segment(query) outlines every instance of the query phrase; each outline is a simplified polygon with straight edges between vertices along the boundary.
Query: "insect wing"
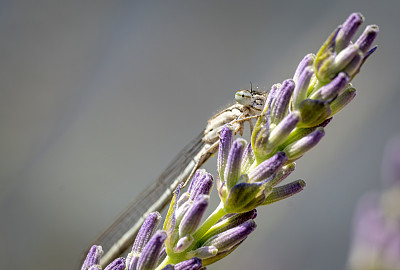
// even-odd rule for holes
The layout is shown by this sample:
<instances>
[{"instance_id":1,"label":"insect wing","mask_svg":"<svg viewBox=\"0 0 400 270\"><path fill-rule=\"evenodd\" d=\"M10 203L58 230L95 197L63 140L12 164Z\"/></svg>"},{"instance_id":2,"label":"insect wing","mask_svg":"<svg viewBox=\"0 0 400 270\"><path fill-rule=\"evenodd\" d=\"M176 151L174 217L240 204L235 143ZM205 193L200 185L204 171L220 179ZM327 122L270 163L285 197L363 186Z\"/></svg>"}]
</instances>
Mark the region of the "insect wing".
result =
<instances>
[{"instance_id":1,"label":"insect wing","mask_svg":"<svg viewBox=\"0 0 400 270\"><path fill-rule=\"evenodd\" d=\"M120 215L112 225L93 241L93 244L101 245L105 253L101 262L107 263L107 261L113 259L121 254L133 244L135 237L147 214L154 211L161 211L169 202L172 197L172 193L176 186L187 178L197 163L194 158L203 148L204 144L202 140L203 133L200 133L197 137L192 140L172 161L163 172L158 179L146 187L128 206Z\"/></svg>"}]
</instances>

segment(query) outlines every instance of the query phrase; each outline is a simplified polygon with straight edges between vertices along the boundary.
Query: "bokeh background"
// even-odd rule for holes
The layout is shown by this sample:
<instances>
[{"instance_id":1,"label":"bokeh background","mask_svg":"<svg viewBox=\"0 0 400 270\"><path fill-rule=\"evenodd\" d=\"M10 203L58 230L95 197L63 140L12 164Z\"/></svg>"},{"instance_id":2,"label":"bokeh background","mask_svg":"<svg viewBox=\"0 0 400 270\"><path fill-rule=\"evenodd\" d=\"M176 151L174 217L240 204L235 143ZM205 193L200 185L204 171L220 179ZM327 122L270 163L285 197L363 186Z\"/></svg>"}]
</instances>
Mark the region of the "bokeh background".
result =
<instances>
[{"instance_id":1,"label":"bokeh background","mask_svg":"<svg viewBox=\"0 0 400 270\"><path fill-rule=\"evenodd\" d=\"M292 76L298 63L305 54L316 51L325 39L351 12L360 11L366 18L366 24L379 24L381 31L376 42L380 46L353 82L358 92L356 99L327 126L327 134L318 147L298 161L296 171L289 179L304 178L308 185L303 192L292 198L260 210L257 220L258 228L234 254L209 269L344 269L350 243L352 217L356 202L363 192L380 188L381 160L385 143L392 135L400 132L400 53L400 2L396 0L386 1L285 1L40 1L2 0L0 7L0 269L77 269L81 253L87 246L149 182L155 179L179 150L204 128L207 119L219 110L234 102L235 90L249 87L249 82L267 88ZM205 167L215 174L215 159Z\"/></svg>"}]
</instances>

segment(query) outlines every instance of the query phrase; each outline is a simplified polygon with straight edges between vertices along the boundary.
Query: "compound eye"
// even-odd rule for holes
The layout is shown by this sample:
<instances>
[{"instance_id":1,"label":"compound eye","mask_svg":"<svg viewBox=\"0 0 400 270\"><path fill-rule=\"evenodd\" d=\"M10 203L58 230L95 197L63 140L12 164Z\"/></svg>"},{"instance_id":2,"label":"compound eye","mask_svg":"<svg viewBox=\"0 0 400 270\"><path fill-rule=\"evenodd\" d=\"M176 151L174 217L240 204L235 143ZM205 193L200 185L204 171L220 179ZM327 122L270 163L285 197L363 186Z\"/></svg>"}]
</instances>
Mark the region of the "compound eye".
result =
<instances>
[{"instance_id":1,"label":"compound eye","mask_svg":"<svg viewBox=\"0 0 400 270\"><path fill-rule=\"evenodd\" d=\"M252 101L252 97L251 93L247 90L240 90L235 93L235 99L238 103L242 105L247 106L251 105Z\"/></svg>"}]
</instances>

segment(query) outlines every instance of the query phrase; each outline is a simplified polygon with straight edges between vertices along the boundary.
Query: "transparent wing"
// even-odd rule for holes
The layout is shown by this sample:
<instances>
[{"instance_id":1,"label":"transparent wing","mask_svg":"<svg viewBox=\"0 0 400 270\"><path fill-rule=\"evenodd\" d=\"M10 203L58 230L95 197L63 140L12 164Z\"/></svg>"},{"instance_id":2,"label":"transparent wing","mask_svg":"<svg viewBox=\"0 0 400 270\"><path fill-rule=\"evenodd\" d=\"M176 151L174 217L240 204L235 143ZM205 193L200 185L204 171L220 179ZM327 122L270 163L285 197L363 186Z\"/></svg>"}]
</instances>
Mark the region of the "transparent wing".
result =
<instances>
[{"instance_id":1,"label":"transparent wing","mask_svg":"<svg viewBox=\"0 0 400 270\"><path fill-rule=\"evenodd\" d=\"M93 244L101 245L105 253L102 259L102 263L106 264L116 257L120 255L129 247L133 244L136 235L141 225L148 213L155 211L161 211L169 202L172 197L172 193L180 182L185 181L198 162L194 159L203 148L204 144L202 140L203 131L187 145L183 148L162 173L157 180L148 185L128 206L121 214L112 225L93 241Z\"/></svg>"}]
</instances>

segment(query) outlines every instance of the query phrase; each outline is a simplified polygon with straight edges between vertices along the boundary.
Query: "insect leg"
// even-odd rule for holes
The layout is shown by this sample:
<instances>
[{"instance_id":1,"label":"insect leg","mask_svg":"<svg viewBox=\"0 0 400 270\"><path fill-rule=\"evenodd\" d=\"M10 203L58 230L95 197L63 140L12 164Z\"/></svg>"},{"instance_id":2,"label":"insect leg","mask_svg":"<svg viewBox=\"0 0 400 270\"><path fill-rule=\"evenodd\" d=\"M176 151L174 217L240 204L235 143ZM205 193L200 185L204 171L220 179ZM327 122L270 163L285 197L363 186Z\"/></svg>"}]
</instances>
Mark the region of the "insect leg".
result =
<instances>
[{"instance_id":1,"label":"insect leg","mask_svg":"<svg viewBox=\"0 0 400 270\"><path fill-rule=\"evenodd\" d=\"M218 140L215 142L207 148L204 148L208 145L205 145L205 146L201 152L199 153L199 157L196 162L196 163L191 172L187 178L186 181L181 184L181 189L185 187L188 183L189 181L194 175L197 169L198 169L215 153L219 144L219 140Z\"/></svg>"}]
</instances>

